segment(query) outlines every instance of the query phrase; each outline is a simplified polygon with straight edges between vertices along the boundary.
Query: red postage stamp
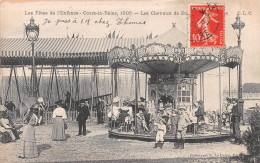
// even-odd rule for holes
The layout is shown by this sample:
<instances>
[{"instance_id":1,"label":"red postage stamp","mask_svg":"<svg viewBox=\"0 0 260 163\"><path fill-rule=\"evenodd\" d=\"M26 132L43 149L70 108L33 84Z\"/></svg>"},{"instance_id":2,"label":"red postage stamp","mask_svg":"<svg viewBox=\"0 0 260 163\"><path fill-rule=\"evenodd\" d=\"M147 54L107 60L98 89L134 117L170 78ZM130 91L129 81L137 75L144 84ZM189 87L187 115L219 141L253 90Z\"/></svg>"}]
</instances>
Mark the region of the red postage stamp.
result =
<instances>
[{"instance_id":1,"label":"red postage stamp","mask_svg":"<svg viewBox=\"0 0 260 163\"><path fill-rule=\"evenodd\" d=\"M224 13L225 5L207 4L205 5L190 5L190 32L189 30L190 36L190 47L223 47L225 43L224 22Z\"/></svg>"}]
</instances>

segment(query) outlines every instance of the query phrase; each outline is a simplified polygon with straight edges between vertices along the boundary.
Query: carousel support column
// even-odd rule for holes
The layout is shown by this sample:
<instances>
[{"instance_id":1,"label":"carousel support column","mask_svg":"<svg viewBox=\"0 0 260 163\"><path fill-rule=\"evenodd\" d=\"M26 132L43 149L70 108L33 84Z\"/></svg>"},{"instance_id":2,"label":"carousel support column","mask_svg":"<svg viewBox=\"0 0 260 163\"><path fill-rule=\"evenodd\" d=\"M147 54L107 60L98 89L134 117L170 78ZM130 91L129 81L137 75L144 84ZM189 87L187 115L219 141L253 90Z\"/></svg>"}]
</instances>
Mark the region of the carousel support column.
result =
<instances>
[{"instance_id":1,"label":"carousel support column","mask_svg":"<svg viewBox=\"0 0 260 163\"><path fill-rule=\"evenodd\" d=\"M42 74L43 69L43 65L42 65L39 78L38 77L37 88L37 92L38 96L40 96L39 89L40 82Z\"/></svg>"},{"instance_id":2,"label":"carousel support column","mask_svg":"<svg viewBox=\"0 0 260 163\"><path fill-rule=\"evenodd\" d=\"M220 116L220 121L219 126L220 124L220 134L221 136L222 128L222 101L221 103L222 99L221 82L221 67L219 64L219 102Z\"/></svg>"},{"instance_id":3,"label":"carousel support column","mask_svg":"<svg viewBox=\"0 0 260 163\"><path fill-rule=\"evenodd\" d=\"M202 74L202 100L204 103L204 91L205 93L204 88L204 71Z\"/></svg>"},{"instance_id":4,"label":"carousel support column","mask_svg":"<svg viewBox=\"0 0 260 163\"><path fill-rule=\"evenodd\" d=\"M147 107L147 73L145 76L145 110ZM149 111L150 113L150 108Z\"/></svg>"},{"instance_id":5,"label":"carousel support column","mask_svg":"<svg viewBox=\"0 0 260 163\"><path fill-rule=\"evenodd\" d=\"M92 68L93 66L93 71L92 82L91 97L91 114L90 121L93 122L93 114L94 116L93 112L94 98L94 87L95 73L95 67L93 64Z\"/></svg>"},{"instance_id":6,"label":"carousel support column","mask_svg":"<svg viewBox=\"0 0 260 163\"><path fill-rule=\"evenodd\" d=\"M179 88L178 90L180 83L180 76L181 78L180 74L181 76L180 72L181 66L182 65L178 64L178 76L177 89L177 95L178 97L178 92ZM180 102L179 98L177 98L178 104L178 108L177 108L179 111L180 107Z\"/></svg>"},{"instance_id":7,"label":"carousel support column","mask_svg":"<svg viewBox=\"0 0 260 163\"><path fill-rule=\"evenodd\" d=\"M114 81L113 76L113 68L111 68L111 90L112 88L111 93L112 97L111 98L111 130L113 130L113 104L114 92L114 88L113 84L114 86L113 79Z\"/></svg>"},{"instance_id":8,"label":"carousel support column","mask_svg":"<svg viewBox=\"0 0 260 163\"><path fill-rule=\"evenodd\" d=\"M136 116L138 107L138 75L137 68L137 64L136 62L135 71L135 132L136 134L137 124L137 120Z\"/></svg>"},{"instance_id":9,"label":"carousel support column","mask_svg":"<svg viewBox=\"0 0 260 163\"><path fill-rule=\"evenodd\" d=\"M60 100L60 96L59 91L58 80L57 75L56 66L54 69L56 82L56 86L58 98L58 100Z\"/></svg>"},{"instance_id":10,"label":"carousel support column","mask_svg":"<svg viewBox=\"0 0 260 163\"><path fill-rule=\"evenodd\" d=\"M159 75L157 72L156 77L156 94L155 101L156 115L158 114L159 108L159 104L158 100L159 100L158 94L159 94L158 88L159 82Z\"/></svg>"},{"instance_id":11,"label":"carousel support column","mask_svg":"<svg viewBox=\"0 0 260 163\"><path fill-rule=\"evenodd\" d=\"M202 100L202 75L200 73L199 77L200 75L200 100Z\"/></svg>"},{"instance_id":12,"label":"carousel support column","mask_svg":"<svg viewBox=\"0 0 260 163\"><path fill-rule=\"evenodd\" d=\"M118 77L118 70L119 69L115 68L115 74L114 78L115 82L115 96L118 96L118 79L117 81Z\"/></svg>"},{"instance_id":13,"label":"carousel support column","mask_svg":"<svg viewBox=\"0 0 260 163\"><path fill-rule=\"evenodd\" d=\"M5 101L6 101L8 96L11 83L12 73L14 68L13 65L10 69L10 73L8 82L8 86L6 94Z\"/></svg>"},{"instance_id":14,"label":"carousel support column","mask_svg":"<svg viewBox=\"0 0 260 163\"><path fill-rule=\"evenodd\" d=\"M229 77L228 75L229 79L229 93L228 91L229 95L229 99L230 97L230 91L231 87L230 82L231 82L230 73L230 68L227 69L229 70L228 73Z\"/></svg>"},{"instance_id":15,"label":"carousel support column","mask_svg":"<svg viewBox=\"0 0 260 163\"><path fill-rule=\"evenodd\" d=\"M25 71L24 66L25 65L22 65L24 77L25 84L26 86L27 92L29 92L29 88L28 85Z\"/></svg>"}]
</instances>

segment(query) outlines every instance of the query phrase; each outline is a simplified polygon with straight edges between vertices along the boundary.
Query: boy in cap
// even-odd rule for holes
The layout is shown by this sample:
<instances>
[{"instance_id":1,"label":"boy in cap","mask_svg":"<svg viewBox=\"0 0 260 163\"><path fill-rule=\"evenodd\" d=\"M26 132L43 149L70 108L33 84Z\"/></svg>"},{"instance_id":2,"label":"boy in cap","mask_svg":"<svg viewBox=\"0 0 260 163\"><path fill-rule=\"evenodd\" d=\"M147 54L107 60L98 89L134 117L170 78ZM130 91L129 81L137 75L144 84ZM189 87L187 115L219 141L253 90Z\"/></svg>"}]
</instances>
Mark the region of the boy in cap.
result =
<instances>
[{"instance_id":1,"label":"boy in cap","mask_svg":"<svg viewBox=\"0 0 260 163\"><path fill-rule=\"evenodd\" d=\"M164 142L164 136L166 133L166 122L164 118L159 118L159 123L157 123L153 124L158 126L155 143L154 148L160 147L162 149Z\"/></svg>"},{"instance_id":2,"label":"boy in cap","mask_svg":"<svg viewBox=\"0 0 260 163\"><path fill-rule=\"evenodd\" d=\"M186 134L188 124L189 125L191 124L190 120L188 116L185 112L186 108L184 107L180 107L180 111L177 127L177 138L174 148L179 148L184 149L184 138Z\"/></svg>"}]
</instances>

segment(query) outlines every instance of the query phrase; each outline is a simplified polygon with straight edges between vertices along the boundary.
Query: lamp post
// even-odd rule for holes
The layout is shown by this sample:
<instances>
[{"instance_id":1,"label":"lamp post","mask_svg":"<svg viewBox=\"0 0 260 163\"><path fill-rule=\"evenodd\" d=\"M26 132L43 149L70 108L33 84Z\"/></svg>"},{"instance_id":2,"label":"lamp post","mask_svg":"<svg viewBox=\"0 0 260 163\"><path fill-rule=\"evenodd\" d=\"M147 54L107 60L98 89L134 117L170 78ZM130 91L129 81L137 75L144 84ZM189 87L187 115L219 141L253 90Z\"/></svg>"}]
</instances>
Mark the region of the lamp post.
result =
<instances>
[{"instance_id":1,"label":"lamp post","mask_svg":"<svg viewBox=\"0 0 260 163\"><path fill-rule=\"evenodd\" d=\"M241 61L239 65L238 84L238 107L242 107L243 109L242 93L242 59L241 57ZM236 21L232 24L232 28L235 30L238 30L238 35L237 33L238 41L238 47L241 48L241 39L240 41L241 33L241 29L243 29L245 25L245 23L240 20L240 17L238 12L236 19ZM243 117L242 115L242 119L244 123Z\"/></svg>"},{"instance_id":2,"label":"lamp post","mask_svg":"<svg viewBox=\"0 0 260 163\"><path fill-rule=\"evenodd\" d=\"M32 80L31 87L32 85L31 93L32 91L31 95L34 97L37 97L37 77L35 65L34 47L34 43L38 40L39 32L39 26L37 26L34 22L33 16L30 20L30 24L27 25L25 29L26 29L26 35L28 39L31 43L32 49Z\"/></svg>"}]
</instances>

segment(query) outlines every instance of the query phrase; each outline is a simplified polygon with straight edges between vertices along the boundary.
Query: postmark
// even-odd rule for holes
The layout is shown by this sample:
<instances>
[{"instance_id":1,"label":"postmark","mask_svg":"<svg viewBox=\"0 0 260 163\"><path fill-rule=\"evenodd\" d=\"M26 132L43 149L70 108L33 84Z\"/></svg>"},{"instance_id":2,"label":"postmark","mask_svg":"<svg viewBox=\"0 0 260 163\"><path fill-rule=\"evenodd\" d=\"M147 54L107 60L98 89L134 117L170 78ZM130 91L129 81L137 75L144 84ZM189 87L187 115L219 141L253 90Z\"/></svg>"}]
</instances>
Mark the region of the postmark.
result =
<instances>
[{"instance_id":1,"label":"postmark","mask_svg":"<svg viewBox=\"0 0 260 163\"><path fill-rule=\"evenodd\" d=\"M190 5L190 22L189 27L190 25L189 33L190 33L189 37L190 47L223 47L225 43L225 39L224 24L224 14L225 6L223 5L211 4L207 4L205 5Z\"/></svg>"}]
</instances>

